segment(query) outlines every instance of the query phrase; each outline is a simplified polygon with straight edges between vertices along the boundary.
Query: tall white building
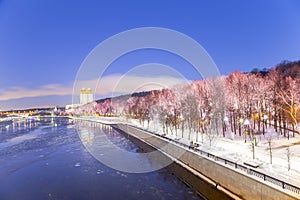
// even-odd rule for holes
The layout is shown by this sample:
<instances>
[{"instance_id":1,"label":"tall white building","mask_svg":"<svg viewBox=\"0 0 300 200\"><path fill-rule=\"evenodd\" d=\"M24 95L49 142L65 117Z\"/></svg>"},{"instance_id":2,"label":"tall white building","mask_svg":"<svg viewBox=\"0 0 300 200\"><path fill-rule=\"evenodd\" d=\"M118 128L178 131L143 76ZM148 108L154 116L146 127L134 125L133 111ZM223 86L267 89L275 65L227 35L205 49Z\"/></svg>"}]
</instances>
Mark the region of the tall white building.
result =
<instances>
[{"instance_id":1,"label":"tall white building","mask_svg":"<svg viewBox=\"0 0 300 200\"><path fill-rule=\"evenodd\" d=\"M93 97L92 90L90 88L86 89L84 88L80 90L80 104L86 104L93 101Z\"/></svg>"}]
</instances>

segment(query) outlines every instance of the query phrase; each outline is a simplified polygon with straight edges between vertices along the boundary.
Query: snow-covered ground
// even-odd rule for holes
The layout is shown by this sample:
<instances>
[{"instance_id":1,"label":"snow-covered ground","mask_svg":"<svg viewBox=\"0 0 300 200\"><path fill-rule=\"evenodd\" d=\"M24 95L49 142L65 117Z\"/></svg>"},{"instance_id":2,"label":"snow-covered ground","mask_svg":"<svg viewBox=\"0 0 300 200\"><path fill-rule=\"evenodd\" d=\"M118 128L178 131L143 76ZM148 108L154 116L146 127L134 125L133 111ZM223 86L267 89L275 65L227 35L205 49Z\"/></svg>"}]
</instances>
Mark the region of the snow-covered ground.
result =
<instances>
[{"instance_id":1,"label":"snow-covered ground","mask_svg":"<svg viewBox=\"0 0 300 200\"><path fill-rule=\"evenodd\" d=\"M268 175L286 182L298 187L300 186L300 136L296 134L295 137L290 137L289 140L285 137L281 136L275 132L274 128L267 127L265 135L257 136L257 144L254 148L255 160L253 157L252 145L248 135L245 142L245 137L236 135L232 139L232 135L230 132L226 132L226 137L222 137L222 132L219 136L215 135L210 143L209 137L205 134L198 134L198 141L196 141L196 133L191 133L189 140L188 137L188 131L184 130L183 139L181 130L177 130L177 137L174 130L165 136L176 140L182 143L189 145L191 141L196 142L200 145L198 148L205 151L220 157L242 164L245 162L253 162L259 164L259 166L256 170ZM150 122L148 126L146 121L143 126L137 120L121 118L103 117L84 117L87 119L104 123L125 123L151 131L159 134L163 134L163 129L158 123ZM268 139L271 138L272 160L272 165L271 163L269 145ZM287 147L289 147L290 156L290 170L288 170L288 154Z\"/></svg>"}]
</instances>

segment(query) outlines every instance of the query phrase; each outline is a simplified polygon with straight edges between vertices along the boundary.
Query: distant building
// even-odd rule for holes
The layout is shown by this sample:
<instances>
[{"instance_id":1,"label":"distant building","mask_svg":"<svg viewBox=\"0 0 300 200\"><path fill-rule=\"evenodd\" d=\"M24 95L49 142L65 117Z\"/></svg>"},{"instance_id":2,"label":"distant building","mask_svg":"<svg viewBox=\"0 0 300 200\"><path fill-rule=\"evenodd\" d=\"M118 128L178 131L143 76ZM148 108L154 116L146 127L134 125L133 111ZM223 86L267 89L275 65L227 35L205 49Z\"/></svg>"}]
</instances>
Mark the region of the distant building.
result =
<instances>
[{"instance_id":1,"label":"distant building","mask_svg":"<svg viewBox=\"0 0 300 200\"><path fill-rule=\"evenodd\" d=\"M71 114L75 111L73 110L77 108L80 107L81 104L68 104L70 105L66 105L65 110L66 114Z\"/></svg>"},{"instance_id":2,"label":"distant building","mask_svg":"<svg viewBox=\"0 0 300 200\"><path fill-rule=\"evenodd\" d=\"M82 104L69 104L65 106L65 110L70 110L78 107Z\"/></svg>"},{"instance_id":3,"label":"distant building","mask_svg":"<svg viewBox=\"0 0 300 200\"><path fill-rule=\"evenodd\" d=\"M80 90L80 104L86 104L93 101L93 97L92 90L90 88L86 89L85 90L84 88Z\"/></svg>"}]
</instances>

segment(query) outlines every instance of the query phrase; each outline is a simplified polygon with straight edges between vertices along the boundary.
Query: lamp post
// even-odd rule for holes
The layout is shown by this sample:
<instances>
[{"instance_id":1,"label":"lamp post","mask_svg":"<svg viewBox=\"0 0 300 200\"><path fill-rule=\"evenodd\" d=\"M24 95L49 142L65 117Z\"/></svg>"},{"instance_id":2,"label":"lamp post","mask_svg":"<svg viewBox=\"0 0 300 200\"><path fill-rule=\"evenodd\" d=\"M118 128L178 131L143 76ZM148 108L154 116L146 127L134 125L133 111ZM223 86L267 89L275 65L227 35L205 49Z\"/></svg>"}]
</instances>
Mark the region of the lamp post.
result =
<instances>
[{"instance_id":1,"label":"lamp post","mask_svg":"<svg viewBox=\"0 0 300 200\"><path fill-rule=\"evenodd\" d=\"M245 144L246 142L246 135L249 134L250 134L250 121L251 120L247 119L244 121L245 131L246 129L245 134ZM251 143L251 146L253 155L253 159L255 159L255 145L256 141L255 138L254 138Z\"/></svg>"},{"instance_id":2,"label":"lamp post","mask_svg":"<svg viewBox=\"0 0 300 200\"><path fill-rule=\"evenodd\" d=\"M168 129L167 124L167 116L166 113L163 117L163 132L165 135L168 131L166 130Z\"/></svg>"},{"instance_id":3,"label":"lamp post","mask_svg":"<svg viewBox=\"0 0 300 200\"><path fill-rule=\"evenodd\" d=\"M202 134L201 132L201 138L202 144L204 139L204 137L203 139L204 135L204 132L206 132L206 126L205 128L206 124L206 121L205 116L206 118L206 113L203 113L202 116L201 122L201 126L202 132L201 130Z\"/></svg>"},{"instance_id":4,"label":"lamp post","mask_svg":"<svg viewBox=\"0 0 300 200\"><path fill-rule=\"evenodd\" d=\"M242 131L242 127L244 120L245 119L241 118L239 120L239 125L238 123L239 127L239 135L241 136Z\"/></svg>"},{"instance_id":5,"label":"lamp post","mask_svg":"<svg viewBox=\"0 0 300 200\"><path fill-rule=\"evenodd\" d=\"M229 120L230 119L226 116L224 117L225 127L225 132L226 130L226 124Z\"/></svg>"},{"instance_id":6,"label":"lamp post","mask_svg":"<svg viewBox=\"0 0 300 200\"><path fill-rule=\"evenodd\" d=\"M183 133L184 135L184 118L182 114L181 114L179 118L180 118L181 125L182 139L184 137Z\"/></svg>"},{"instance_id":7,"label":"lamp post","mask_svg":"<svg viewBox=\"0 0 300 200\"><path fill-rule=\"evenodd\" d=\"M240 118L239 121L240 124L243 124L244 120L243 118Z\"/></svg>"},{"instance_id":8,"label":"lamp post","mask_svg":"<svg viewBox=\"0 0 300 200\"><path fill-rule=\"evenodd\" d=\"M265 133L265 123L268 118L267 114L266 116L265 114L263 117L263 136Z\"/></svg>"},{"instance_id":9,"label":"lamp post","mask_svg":"<svg viewBox=\"0 0 300 200\"><path fill-rule=\"evenodd\" d=\"M223 128L223 135L225 138L225 133L227 129L226 126L226 125L228 121L228 117L226 116L224 117Z\"/></svg>"},{"instance_id":10,"label":"lamp post","mask_svg":"<svg viewBox=\"0 0 300 200\"><path fill-rule=\"evenodd\" d=\"M246 134L249 134L249 128L250 122L247 118L244 122L245 130L244 134L245 136L245 144L246 142Z\"/></svg>"}]
</instances>

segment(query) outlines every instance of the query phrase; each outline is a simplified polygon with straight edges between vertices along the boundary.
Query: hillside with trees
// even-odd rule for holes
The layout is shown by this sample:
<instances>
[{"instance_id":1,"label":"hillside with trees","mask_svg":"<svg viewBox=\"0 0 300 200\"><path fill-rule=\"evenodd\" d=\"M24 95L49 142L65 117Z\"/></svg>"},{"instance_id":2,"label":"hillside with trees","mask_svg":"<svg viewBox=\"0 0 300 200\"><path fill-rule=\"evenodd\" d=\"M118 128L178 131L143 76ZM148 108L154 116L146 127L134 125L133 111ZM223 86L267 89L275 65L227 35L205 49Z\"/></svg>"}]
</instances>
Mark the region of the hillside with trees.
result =
<instances>
[{"instance_id":1,"label":"hillside with trees","mask_svg":"<svg viewBox=\"0 0 300 200\"><path fill-rule=\"evenodd\" d=\"M287 138L292 137L296 134L299 134L298 125L300 118L300 61L292 62L285 61L270 69L264 69L260 71L255 69L248 73L244 73L237 71L232 73L228 76L223 76L194 81L187 85L178 85L172 88L157 90L118 97L103 99L81 106L73 112L73 115L123 116L127 118L137 119L142 124L152 121L161 124L165 133L170 132L179 135L185 131L189 133L194 132L197 136L201 134L213 134L225 136L226 132L230 132L240 136L247 134L251 138L258 134L265 134L265 131L268 126L273 126L277 133Z\"/></svg>"}]
</instances>

